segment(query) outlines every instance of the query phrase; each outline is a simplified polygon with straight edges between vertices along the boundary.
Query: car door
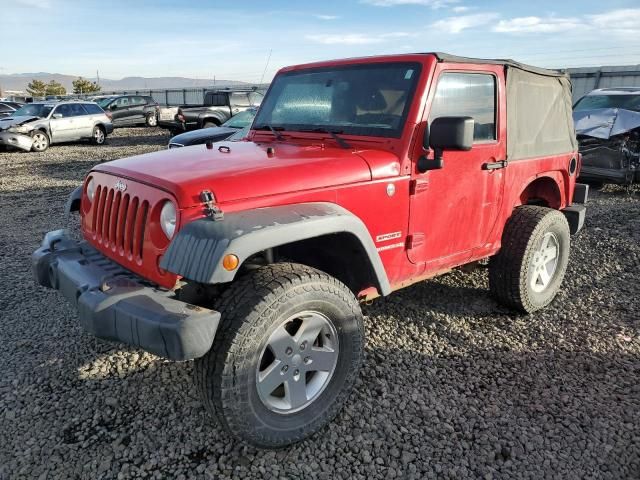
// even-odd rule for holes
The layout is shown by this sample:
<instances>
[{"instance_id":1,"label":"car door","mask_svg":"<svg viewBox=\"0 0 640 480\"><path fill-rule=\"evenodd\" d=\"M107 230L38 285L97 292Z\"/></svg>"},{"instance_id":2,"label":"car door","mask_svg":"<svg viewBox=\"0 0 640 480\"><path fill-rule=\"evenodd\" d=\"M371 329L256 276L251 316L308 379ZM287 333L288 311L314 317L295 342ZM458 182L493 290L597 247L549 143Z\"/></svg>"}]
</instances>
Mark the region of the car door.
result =
<instances>
[{"instance_id":1,"label":"car door","mask_svg":"<svg viewBox=\"0 0 640 480\"><path fill-rule=\"evenodd\" d=\"M50 116L49 125L51 138L51 142L54 143L69 141L74 139L76 127L71 104L63 104L57 106L52 112Z\"/></svg>"},{"instance_id":2,"label":"car door","mask_svg":"<svg viewBox=\"0 0 640 480\"><path fill-rule=\"evenodd\" d=\"M92 137L93 122L91 117L86 110L82 104L79 103L71 105L74 117L74 121L76 128L74 134L75 140L77 140Z\"/></svg>"},{"instance_id":3,"label":"car door","mask_svg":"<svg viewBox=\"0 0 640 480\"><path fill-rule=\"evenodd\" d=\"M112 115L112 119L114 126L123 126L129 124L130 119L129 117L130 113L129 108L129 97L123 96L125 97L120 97L114 100L108 107Z\"/></svg>"},{"instance_id":4,"label":"car door","mask_svg":"<svg viewBox=\"0 0 640 480\"><path fill-rule=\"evenodd\" d=\"M474 250L483 246L496 222L502 196L504 174L502 168L487 169L487 164L494 164L506 158L506 132L496 120L502 117L498 109L505 109L504 103L498 101L500 92L504 90L504 76L501 69L489 67L489 71L462 71L450 70L451 64L439 64L436 68L423 123L427 127L437 117L468 116L474 118L474 143L470 151L443 151L443 168L413 174L410 205L409 247L407 251L411 262L424 263L427 270L437 270L460 264L471 258ZM420 141L414 152L414 163L423 155L433 159L434 151L424 151Z\"/></svg>"},{"instance_id":5,"label":"car door","mask_svg":"<svg viewBox=\"0 0 640 480\"><path fill-rule=\"evenodd\" d=\"M146 100L140 96L130 97L130 115L131 123L134 124L144 123L145 119L144 114L144 108L146 104Z\"/></svg>"}]
</instances>

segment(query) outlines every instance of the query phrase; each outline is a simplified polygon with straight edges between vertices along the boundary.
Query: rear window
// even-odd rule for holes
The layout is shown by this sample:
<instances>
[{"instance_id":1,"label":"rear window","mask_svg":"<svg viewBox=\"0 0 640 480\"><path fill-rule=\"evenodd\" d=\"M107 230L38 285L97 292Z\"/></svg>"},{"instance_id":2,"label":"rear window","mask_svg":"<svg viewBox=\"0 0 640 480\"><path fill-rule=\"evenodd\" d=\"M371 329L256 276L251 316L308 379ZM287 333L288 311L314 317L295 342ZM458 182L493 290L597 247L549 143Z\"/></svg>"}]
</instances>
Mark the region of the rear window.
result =
<instances>
[{"instance_id":1,"label":"rear window","mask_svg":"<svg viewBox=\"0 0 640 480\"><path fill-rule=\"evenodd\" d=\"M88 103L90 104L83 104L84 107L88 114L100 114L104 113L102 109L96 104L92 104Z\"/></svg>"}]
</instances>

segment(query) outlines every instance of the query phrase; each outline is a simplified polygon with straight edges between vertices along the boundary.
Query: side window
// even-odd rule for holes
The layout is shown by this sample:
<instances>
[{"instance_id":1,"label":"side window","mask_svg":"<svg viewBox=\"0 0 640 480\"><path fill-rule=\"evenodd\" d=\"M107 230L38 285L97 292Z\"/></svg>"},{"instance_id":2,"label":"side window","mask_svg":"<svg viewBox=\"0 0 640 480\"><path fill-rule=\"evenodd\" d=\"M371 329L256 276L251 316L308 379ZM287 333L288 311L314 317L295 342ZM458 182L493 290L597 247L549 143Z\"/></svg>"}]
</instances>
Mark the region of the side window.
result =
<instances>
[{"instance_id":1,"label":"side window","mask_svg":"<svg viewBox=\"0 0 640 480\"><path fill-rule=\"evenodd\" d=\"M54 114L57 114L62 115L63 118L74 116L73 115L72 105L68 104L64 104L59 106L55 109Z\"/></svg>"},{"instance_id":2,"label":"side window","mask_svg":"<svg viewBox=\"0 0 640 480\"><path fill-rule=\"evenodd\" d=\"M136 97L132 97L131 100L132 105L145 105L146 103L145 99L143 97L137 96Z\"/></svg>"},{"instance_id":3,"label":"side window","mask_svg":"<svg viewBox=\"0 0 640 480\"><path fill-rule=\"evenodd\" d=\"M71 107L72 116L82 116L87 114L86 110L85 110L81 104L72 104L68 105Z\"/></svg>"},{"instance_id":4,"label":"side window","mask_svg":"<svg viewBox=\"0 0 640 480\"><path fill-rule=\"evenodd\" d=\"M206 93L206 99L205 104L212 106L227 106L226 94L222 93Z\"/></svg>"},{"instance_id":5,"label":"side window","mask_svg":"<svg viewBox=\"0 0 640 480\"><path fill-rule=\"evenodd\" d=\"M83 104L84 107L88 114L101 114L104 112L103 111L98 105L94 104Z\"/></svg>"},{"instance_id":6,"label":"side window","mask_svg":"<svg viewBox=\"0 0 640 480\"><path fill-rule=\"evenodd\" d=\"M121 97L115 101L115 104L120 108L128 107L129 105L129 98L127 97Z\"/></svg>"},{"instance_id":7,"label":"side window","mask_svg":"<svg viewBox=\"0 0 640 480\"><path fill-rule=\"evenodd\" d=\"M247 93L231 93L230 99L231 105L236 106L242 107L246 107L250 106L249 98L248 97Z\"/></svg>"},{"instance_id":8,"label":"side window","mask_svg":"<svg viewBox=\"0 0 640 480\"><path fill-rule=\"evenodd\" d=\"M0 103L0 112L13 112L13 111L9 106Z\"/></svg>"},{"instance_id":9,"label":"side window","mask_svg":"<svg viewBox=\"0 0 640 480\"><path fill-rule=\"evenodd\" d=\"M439 78L429 117L429 122L438 117L459 116L469 116L474 118L475 125L474 130L474 141L480 142L494 140L496 139L496 85L495 76L488 74L464 73L443 73Z\"/></svg>"}]
</instances>

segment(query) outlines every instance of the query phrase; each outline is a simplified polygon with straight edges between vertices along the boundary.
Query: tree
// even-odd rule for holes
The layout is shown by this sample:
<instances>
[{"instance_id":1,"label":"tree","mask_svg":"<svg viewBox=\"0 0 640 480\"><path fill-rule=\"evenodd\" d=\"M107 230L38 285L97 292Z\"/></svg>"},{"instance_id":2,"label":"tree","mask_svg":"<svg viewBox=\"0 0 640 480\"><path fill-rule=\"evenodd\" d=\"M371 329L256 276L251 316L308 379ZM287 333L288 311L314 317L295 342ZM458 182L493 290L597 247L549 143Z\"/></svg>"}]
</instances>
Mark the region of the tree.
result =
<instances>
[{"instance_id":1,"label":"tree","mask_svg":"<svg viewBox=\"0 0 640 480\"><path fill-rule=\"evenodd\" d=\"M34 79L28 85L26 89L30 96L37 97L41 97L46 95L47 85L42 81Z\"/></svg>"},{"instance_id":2,"label":"tree","mask_svg":"<svg viewBox=\"0 0 640 480\"><path fill-rule=\"evenodd\" d=\"M46 95L66 95L66 90L64 86L58 82L54 81L56 80L51 80L46 86L46 92L45 90Z\"/></svg>"},{"instance_id":3,"label":"tree","mask_svg":"<svg viewBox=\"0 0 640 480\"><path fill-rule=\"evenodd\" d=\"M92 82L82 77L78 77L78 79L73 81L73 93L77 94L81 94L98 92L102 89L96 82Z\"/></svg>"}]
</instances>

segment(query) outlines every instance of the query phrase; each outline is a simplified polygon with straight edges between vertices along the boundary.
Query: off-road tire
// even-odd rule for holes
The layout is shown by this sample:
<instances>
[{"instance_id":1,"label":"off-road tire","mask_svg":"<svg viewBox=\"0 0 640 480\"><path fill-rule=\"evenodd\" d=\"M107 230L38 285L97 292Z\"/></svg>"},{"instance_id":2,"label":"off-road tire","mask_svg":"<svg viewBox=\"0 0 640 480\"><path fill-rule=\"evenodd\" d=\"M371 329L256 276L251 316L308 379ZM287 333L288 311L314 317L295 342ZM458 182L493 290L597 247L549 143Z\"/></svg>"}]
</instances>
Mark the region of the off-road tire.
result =
<instances>
[{"instance_id":1,"label":"off-road tire","mask_svg":"<svg viewBox=\"0 0 640 480\"><path fill-rule=\"evenodd\" d=\"M41 130L35 130L31 135L34 139L38 141L38 143L34 142L31 151L36 152L44 152L49 148L50 144L50 139L47 133Z\"/></svg>"},{"instance_id":2,"label":"off-road tire","mask_svg":"<svg viewBox=\"0 0 640 480\"><path fill-rule=\"evenodd\" d=\"M213 346L207 354L195 361L194 379L206 409L217 418L226 430L235 437L259 447L278 448L300 441L316 432L332 420L339 412L348 398L363 359L364 333L361 309L352 292L342 283L325 273L303 265L291 263L279 263L258 268L237 280L222 295L215 307L221 314L221 321ZM339 353L333 375L315 401L300 411L284 414L275 412L267 408L257 393L256 371L259 359L267 340L284 317L307 310L320 311L330 319L335 327L339 343Z\"/></svg>"},{"instance_id":3,"label":"off-road tire","mask_svg":"<svg viewBox=\"0 0 640 480\"><path fill-rule=\"evenodd\" d=\"M106 133L103 127L97 125L95 126L94 126L92 131L91 142L96 145L103 145L106 141Z\"/></svg>"},{"instance_id":4,"label":"off-road tire","mask_svg":"<svg viewBox=\"0 0 640 480\"><path fill-rule=\"evenodd\" d=\"M516 208L506 225L502 237L502 245L500 251L489 260L489 281L490 291L497 300L507 306L529 313L540 309L552 302L559 290L567 268L570 248L570 234L567 220L561 212L546 207L525 205ZM540 247L547 232L552 232L559 244L558 251L559 258L553 276L543 291L539 292L534 291L531 285L531 280L534 273L533 263L535 254Z\"/></svg>"},{"instance_id":5,"label":"off-road tire","mask_svg":"<svg viewBox=\"0 0 640 480\"><path fill-rule=\"evenodd\" d=\"M216 123L212 121L206 121L205 123L204 121L202 128L210 128L216 127L220 126Z\"/></svg>"},{"instance_id":6,"label":"off-road tire","mask_svg":"<svg viewBox=\"0 0 640 480\"><path fill-rule=\"evenodd\" d=\"M148 127L156 127L158 123L157 120L156 114L152 113L148 114L145 119L145 125Z\"/></svg>"}]
</instances>

